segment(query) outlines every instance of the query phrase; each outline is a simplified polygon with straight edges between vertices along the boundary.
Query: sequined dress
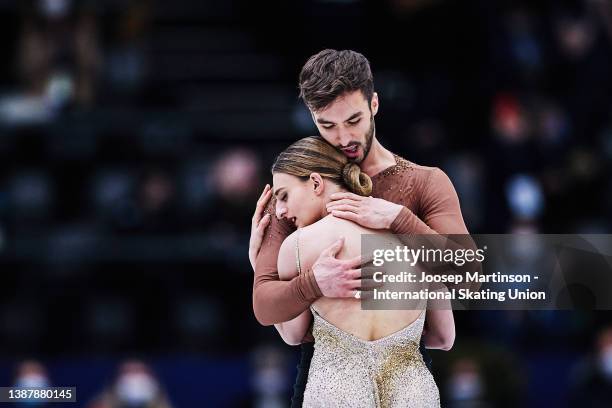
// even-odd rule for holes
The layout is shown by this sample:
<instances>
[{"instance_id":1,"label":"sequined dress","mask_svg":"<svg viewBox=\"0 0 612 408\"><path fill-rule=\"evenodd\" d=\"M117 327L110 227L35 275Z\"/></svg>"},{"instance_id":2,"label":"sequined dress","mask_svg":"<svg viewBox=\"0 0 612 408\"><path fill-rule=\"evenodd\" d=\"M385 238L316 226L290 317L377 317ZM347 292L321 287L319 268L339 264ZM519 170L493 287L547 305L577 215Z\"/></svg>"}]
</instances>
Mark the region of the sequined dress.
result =
<instances>
[{"instance_id":1,"label":"sequined dress","mask_svg":"<svg viewBox=\"0 0 612 408\"><path fill-rule=\"evenodd\" d=\"M311 307L314 318L313 327L313 335L315 339L315 349L310 368L302 407L375 407L379 408L402 407L440 407L439 391L430 372L426 366L419 351L419 344L425 318L425 311L413 322L404 328L388 336L372 341L363 340L338 328L323 318Z\"/></svg>"},{"instance_id":2,"label":"sequined dress","mask_svg":"<svg viewBox=\"0 0 612 408\"><path fill-rule=\"evenodd\" d=\"M303 408L319 407L392 408L400 407L427 408L440 406L439 392L431 373L425 364L419 349L420 340L425 320L425 309L412 323L396 332L376 340L367 341L340 329L322 317L311 304L310 309L314 318L312 332L315 342L313 354L304 395ZM298 230L295 250L297 271L301 273Z\"/></svg>"}]
</instances>

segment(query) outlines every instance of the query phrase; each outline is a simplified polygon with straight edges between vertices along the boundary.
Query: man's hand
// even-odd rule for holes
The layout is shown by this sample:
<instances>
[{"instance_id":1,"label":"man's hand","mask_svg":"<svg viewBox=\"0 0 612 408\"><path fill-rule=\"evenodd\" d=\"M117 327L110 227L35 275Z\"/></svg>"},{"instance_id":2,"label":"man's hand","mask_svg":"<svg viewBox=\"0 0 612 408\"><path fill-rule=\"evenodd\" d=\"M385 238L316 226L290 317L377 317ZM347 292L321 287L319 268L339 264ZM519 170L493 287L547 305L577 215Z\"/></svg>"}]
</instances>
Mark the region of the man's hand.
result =
<instances>
[{"instance_id":1,"label":"man's hand","mask_svg":"<svg viewBox=\"0 0 612 408\"><path fill-rule=\"evenodd\" d=\"M337 217L346 219L357 223L367 228L376 229L389 229L391 225L402 209L402 206L382 199L370 197L365 197L346 192L348 193L335 193L330 196L332 200L327 205L328 212Z\"/></svg>"},{"instance_id":2,"label":"man's hand","mask_svg":"<svg viewBox=\"0 0 612 408\"><path fill-rule=\"evenodd\" d=\"M261 247L265 230L270 221L270 214L263 215L266 206L271 196L271 189L269 184L266 185L260 197L257 202L256 208L252 220L251 233L249 245L249 260L252 266L253 270L255 270L255 261Z\"/></svg>"},{"instance_id":3,"label":"man's hand","mask_svg":"<svg viewBox=\"0 0 612 408\"><path fill-rule=\"evenodd\" d=\"M363 260L361 255L348 260L340 260L335 258L344 245L344 237L340 239L323 251L315 262L312 267L313 273L323 296L332 298L351 297L359 298L363 296L362 291L369 291L380 285L373 283L372 279L362 279L362 275L360 267L370 261L369 259Z\"/></svg>"}]
</instances>

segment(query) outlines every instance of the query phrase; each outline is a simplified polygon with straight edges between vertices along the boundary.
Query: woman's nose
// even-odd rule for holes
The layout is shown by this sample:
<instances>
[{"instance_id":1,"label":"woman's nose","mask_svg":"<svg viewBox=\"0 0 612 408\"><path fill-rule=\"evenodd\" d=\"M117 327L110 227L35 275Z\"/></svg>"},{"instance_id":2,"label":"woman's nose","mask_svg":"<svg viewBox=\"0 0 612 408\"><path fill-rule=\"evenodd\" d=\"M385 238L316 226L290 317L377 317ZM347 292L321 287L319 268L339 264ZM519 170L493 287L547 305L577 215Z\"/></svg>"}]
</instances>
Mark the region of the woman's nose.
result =
<instances>
[{"instance_id":1,"label":"woman's nose","mask_svg":"<svg viewBox=\"0 0 612 408\"><path fill-rule=\"evenodd\" d=\"M278 219L280 219L285 215L287 211L286 208L277 206L276 211L276 215Z\"/></svg>"}]
</instances>

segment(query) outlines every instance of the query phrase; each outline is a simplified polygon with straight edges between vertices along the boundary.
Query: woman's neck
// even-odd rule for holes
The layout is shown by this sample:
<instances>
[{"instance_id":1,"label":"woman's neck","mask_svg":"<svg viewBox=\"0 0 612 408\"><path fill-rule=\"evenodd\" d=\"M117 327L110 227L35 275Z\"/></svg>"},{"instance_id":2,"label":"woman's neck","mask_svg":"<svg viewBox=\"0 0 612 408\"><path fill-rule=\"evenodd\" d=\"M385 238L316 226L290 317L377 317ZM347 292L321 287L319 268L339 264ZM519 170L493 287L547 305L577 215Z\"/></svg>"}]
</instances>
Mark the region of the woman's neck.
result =
<instances>
[{"instance_id":1,"label":"woman's neck","mask_svg":"<svg viewBox=\"0 0 612 408\"><path fill-rule=\"evenodd\" d=\"M346 188L341 187L334 183L329 183L326 188L324 195L324 199L320 202L322 202L322 207L320 211L320 219L324 218L330 214L327 210L327 204L332 201L331 199L331 195L336 193L349 192Z\"/></svg>"}]
</instances>

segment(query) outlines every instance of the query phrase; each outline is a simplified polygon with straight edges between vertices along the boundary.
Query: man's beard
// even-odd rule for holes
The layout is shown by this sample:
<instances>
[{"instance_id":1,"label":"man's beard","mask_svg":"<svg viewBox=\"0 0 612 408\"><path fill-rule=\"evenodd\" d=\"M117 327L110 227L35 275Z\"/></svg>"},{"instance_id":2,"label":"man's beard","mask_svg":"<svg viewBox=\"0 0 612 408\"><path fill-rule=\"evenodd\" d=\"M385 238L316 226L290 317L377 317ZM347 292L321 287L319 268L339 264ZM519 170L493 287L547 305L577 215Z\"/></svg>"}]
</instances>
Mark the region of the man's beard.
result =
<instances>
[{"instance_id":1,"label":"man's beard","mask_svg":"<svg viewBox=\"0 0 612 408\"><path fill-rule=\"evenodd\" d=\"M375 126L374 117L375 116L371 115L370 122L370 126L365 136L365 144L363 147L363 157L360 159L353 159L352 161L357 164L360 164L367 156L371 148L372 143L375 131Z\"/></svg>"}]
</instances>

